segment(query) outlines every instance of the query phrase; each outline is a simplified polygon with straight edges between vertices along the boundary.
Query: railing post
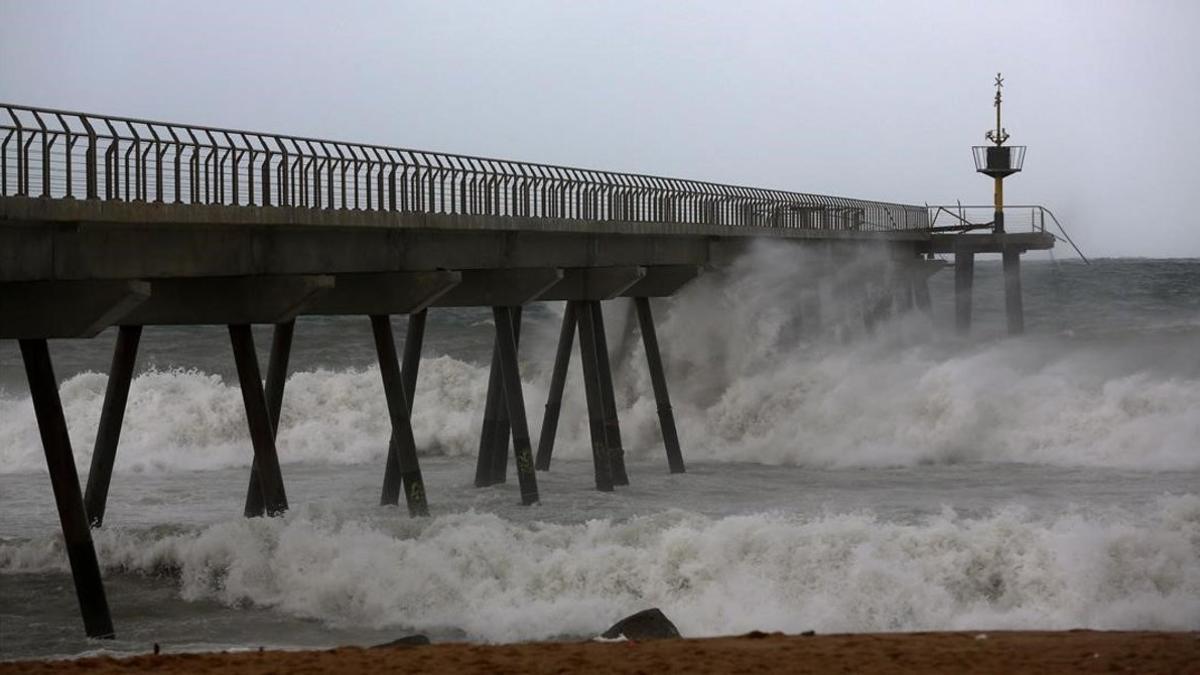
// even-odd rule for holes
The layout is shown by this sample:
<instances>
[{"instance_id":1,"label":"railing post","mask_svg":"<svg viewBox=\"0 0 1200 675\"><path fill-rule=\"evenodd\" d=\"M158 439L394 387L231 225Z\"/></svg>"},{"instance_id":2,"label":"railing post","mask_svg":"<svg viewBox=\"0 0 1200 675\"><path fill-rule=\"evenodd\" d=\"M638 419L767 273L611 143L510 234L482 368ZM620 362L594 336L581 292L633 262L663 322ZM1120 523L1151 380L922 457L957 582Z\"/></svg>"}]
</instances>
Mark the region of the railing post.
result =
<instances>
[{"instance_id":1,"label":"railing post","mask_svg":"<svg viewBox=\"0 0 1200 675\"><path fill-rule=\"evenodd\" d=\"M174 187L174 203L178 204L182 203L181 190L182 165L181 161L183 146L173 128L168 127L168 131L171 135L173 143L175 147L175 153L173 166L174 170L174 177L173 181Z\"/></svg>"},{"instance_id":2,"label":"railing post","mask_svg":"<svg viewBox=\"0 0 1200 675\"><path fill-rule=\"evenodd\" d=\"M41 147L42 198L48 198L51 196L50 187L50 148L52 144L49 137L49 133L43 121L37 111L33 111L33 115L39 126L42 138Z\"/></svg>"},{"instance_id":3,"label":"railing post","mask_svg":"<svg viewBox=\"0 0 1200 675\"><path fill-rule=\"evenodd\" d=\"M264 142L264 160L262 168L262 206L271 206L270 189L270 174L271 152L266 147Z\"/></svg>"},{"instance_id":4,"label":"railing post","mask_svg":"<svg viewBox=\"0 0 1200 675\"><path fill-rule=\"evenodd\" d=\"M277 189L279 206L285 206L289 205L291 196L288 189L288 167L289 157L286 148L280 141L278 137L275 137L276 144L279 148L281 153L281 158L278 166Z\"/></svg>"},{"instance_id":5,"label":"railing post","mask_svg":"<svg viewBox=\"0 0 1200 675\"><path fill-rule=\"evenodd\" d=\"M156 131L150 126L151 132L155 140L154 153L155 151L155 178L156 194L155 203L163 203L164 180L162 161L166 151Z\"/></svg>"},{"instance_id":6,"label":"railing post","mask_svg":"<svg viewBox=\"0 0 1200 675\"><path fill-rule=\"evenodd\" d=\"M73 164L72 151L77 139L73 139L71 132L61 114L55 114L63 130L64 136L64 153L66 180L65 181L66 191L65 198L70 199L74 199L73 188Z\"/></svg>"}]
</instances>

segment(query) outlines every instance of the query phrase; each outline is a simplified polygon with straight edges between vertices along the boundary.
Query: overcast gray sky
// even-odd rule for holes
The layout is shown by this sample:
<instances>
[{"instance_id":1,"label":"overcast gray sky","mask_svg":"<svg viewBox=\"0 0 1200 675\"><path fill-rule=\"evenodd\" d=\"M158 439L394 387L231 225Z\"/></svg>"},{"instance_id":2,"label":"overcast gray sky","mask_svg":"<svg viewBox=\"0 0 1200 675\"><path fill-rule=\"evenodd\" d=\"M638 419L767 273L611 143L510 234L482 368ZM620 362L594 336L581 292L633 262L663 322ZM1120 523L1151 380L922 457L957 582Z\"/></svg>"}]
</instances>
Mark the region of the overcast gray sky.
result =
<instances>
[{"instance_id":1,"label":"overcast gray sky","mask_svg":"<svg viewBox=\"0 0 1200 675\"><path fill-rule=\"evenodd\" d=\"M1007 201L1044 203L1054 210L1089 255L1200 256L1200 122L1200 1L1072 2L502 2L108 1L0 0L0 101L619 170L636 171L856 197L916 202L990 203L990 182L974 173L969 149L992 123L992 77L1000 69L1006 77L1005 123L1015 143L1029 145L1025 172L1006 182Z\"/></svg>"}]
</instances>

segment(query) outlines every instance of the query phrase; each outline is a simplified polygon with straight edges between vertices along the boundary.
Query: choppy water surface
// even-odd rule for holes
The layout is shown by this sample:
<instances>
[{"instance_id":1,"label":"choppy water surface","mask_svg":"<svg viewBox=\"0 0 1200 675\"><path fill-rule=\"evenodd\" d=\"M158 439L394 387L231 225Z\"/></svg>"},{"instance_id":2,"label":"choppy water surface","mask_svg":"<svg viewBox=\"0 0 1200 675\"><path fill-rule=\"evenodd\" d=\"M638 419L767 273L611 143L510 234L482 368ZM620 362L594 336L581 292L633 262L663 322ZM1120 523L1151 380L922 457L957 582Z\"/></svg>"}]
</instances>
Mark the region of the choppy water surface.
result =
<instances>
[{"instance_id":1,"label":"choppy water surface","mask_svg":"<svg viewBox=\"0 0 1200 675\"><path fill-rule=\"evenodd\" d=\"M1004 338L998 264L978 265L975 337L951 338L951 274L934 277L935 325L919 315L896 317L870 337L862 334L860 309L824 298L822 335L807 334L796 313L807 264L789 253L765 248L723 276L703 277L676 298L656 306L688 474L668 475L640 344L621 352L626 309L610 302L609 329L632 485L609 495L593 491L579 364L571 368L553 470L539 476L543 504L521 508L515 483L479 490L471 487L491 342L487 311L432 311L413 418L434 517L412 521L400 510L376 506L389 429L367 319L300 320L278 442L292 511L281 519L240 518L251 450L223 329L146 329L103 529L95 533L120 640L102 643L84 640L16 344L0 343L0 658L146 649L152 641L177 649L373 643L410 631L469 640L507 641L591 635L635 609L660 605L689 636L764 630L850 631L979 628L1200 628L1200 261L1113 260L1095 264L1026 262L1027 337ZM52 344L78 465L86 475L113 337L111 331L93 340ZM561 307L533 306L526 314L521 354L533 435L537 434Z\"/></svg>"}]
</instances>

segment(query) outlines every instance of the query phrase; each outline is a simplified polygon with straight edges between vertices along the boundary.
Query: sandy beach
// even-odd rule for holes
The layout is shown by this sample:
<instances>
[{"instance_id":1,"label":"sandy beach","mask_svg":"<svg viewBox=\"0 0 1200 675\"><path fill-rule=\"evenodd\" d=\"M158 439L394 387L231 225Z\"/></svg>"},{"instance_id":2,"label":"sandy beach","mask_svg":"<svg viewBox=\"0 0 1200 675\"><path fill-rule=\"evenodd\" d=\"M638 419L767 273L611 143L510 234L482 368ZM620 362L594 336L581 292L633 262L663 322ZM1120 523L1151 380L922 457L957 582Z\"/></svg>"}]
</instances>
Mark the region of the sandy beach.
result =
<instances>
[{"instance_id":1,"label":"sandy beach","mask_svg":"<svg viewBox=\"0 0 1200 675\"><path fill-rule=\"evenodd\" d=\"M341 673L394 672L439 673L724 673L728 672L857 673L939 672L944 673L1066 673L1081 672L1200 673L1200 633L1066 631L1062 632L954 632L801 636L755 633L734 637L636 642L528 643L497 646L461 643L395 648L345 647L319 651L255 651L227 653L146 655L119 659L101 657L72 660L0 663L0 674L15 673Z\"/></svg>"}]
</instances>

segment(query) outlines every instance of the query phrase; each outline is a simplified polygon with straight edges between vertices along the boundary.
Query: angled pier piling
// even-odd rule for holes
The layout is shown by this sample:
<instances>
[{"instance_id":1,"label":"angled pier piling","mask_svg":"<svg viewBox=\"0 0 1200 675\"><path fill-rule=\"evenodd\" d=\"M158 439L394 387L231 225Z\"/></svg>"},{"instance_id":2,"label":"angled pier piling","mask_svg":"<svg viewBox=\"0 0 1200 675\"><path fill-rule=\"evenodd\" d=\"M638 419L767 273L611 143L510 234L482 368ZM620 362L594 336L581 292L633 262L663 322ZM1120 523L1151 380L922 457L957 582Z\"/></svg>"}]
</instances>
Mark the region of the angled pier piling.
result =
<instances>
[{"instance_id":1,"label":"angled pier piling","mask_svg":"<svg viewBox=\"0 0 1200 675\"><path fill-rule=\"evenodd\" d=\"M84 500L90 522L93 527L100 527L103 522L111 479L137 353L142 326L119 326L92 457Z\"/></svg>"},{"instance_id":2,"label":"angled pier piling","mask_svg":"<svg viewBox=\"0 0 1200 675\"><path fill-rule=\"evenodd\" d=\"M411 416L414 404L415 394L427 316L427 308L409 315L401 371L402 384L411 425ZM398 505L402 485L401 470L399 458L400 443L394 431L390 436L382 490L380 501L381 505Z\"/></svg>"},{"instance_id":3,"label":"angled pier piling","mask_svg":"<svg viewBox=\"0 0 1200 675\"><path fill-rule=\"evenodd\" d=\"M254 464L265 513L270 516L280 515L287 510L288 504L274 440L274 428L265 396L250 326L246 324L230 324L228 329L254 453Z\"/></svg>"},{"instance_id":4,"label":"angled pier piling","mask_svg":"<svg viewBox=\"0 0 1200 675\"><path fill-rule=\"evenodd\" d=\"M113 638L114 632L110 612L80 488L69 436L47 343L45 339L21 339L20 347L65 543L66 551L86 633L91 638Z\"/></svg>"},{"instance_id":5,"label":"angled pier piling","mask_svg":"<svg viewBox=\"0 0 1200 675\"><path fill-rule=\"evenodd\" d=\"M531 441L527 423L517 357L516 326L515 307L493 307L493 314L496 328L500 367L504 390L504 399L512 432L513 449L522 502L526 505L537 503L539 498Z\"/></svg>"},{"instance_id":6,"label":"angled pier piling","mask_svg":"<svg viewBox=\"0 0 1200 675\"><path fill-rule=\"evenodd\" d=\"M401 375L389 315L372 315L370 318L392 431L392 437L397 441L395 458L396 470L402 482L409 514L413 516L428 515L428 504L409 415L410 407Z\"/></svg>"},{"instance_id":7,"label":"angled pier piling","mask_svg":"<svg viewBox=\"0 0 1200 675\"><path fill-rule=\"evenodd\" d=\"M284 391L294 333L295 321L291 320L274 325L271 350L269 357L265 393L273 440L277 438ZM267 514L257 467L257 459L253 459L244 510L245 517L259 517Z\"/></svg>"},{"instance_id":8,"label":"angled pier piling","mask_svg":"<svg viewBox=\"0 0 1200 675\"><path fill-rule=\"evenodd\" d=\"M536 457L536 469L543 471L549 470L556 437L566 377L574 342L577 322L575 302L567 301L565 305L550 384Z\"/></svg>"}]
</instances>

